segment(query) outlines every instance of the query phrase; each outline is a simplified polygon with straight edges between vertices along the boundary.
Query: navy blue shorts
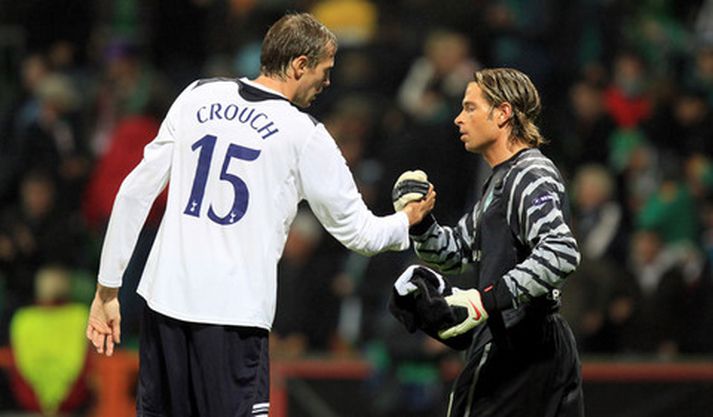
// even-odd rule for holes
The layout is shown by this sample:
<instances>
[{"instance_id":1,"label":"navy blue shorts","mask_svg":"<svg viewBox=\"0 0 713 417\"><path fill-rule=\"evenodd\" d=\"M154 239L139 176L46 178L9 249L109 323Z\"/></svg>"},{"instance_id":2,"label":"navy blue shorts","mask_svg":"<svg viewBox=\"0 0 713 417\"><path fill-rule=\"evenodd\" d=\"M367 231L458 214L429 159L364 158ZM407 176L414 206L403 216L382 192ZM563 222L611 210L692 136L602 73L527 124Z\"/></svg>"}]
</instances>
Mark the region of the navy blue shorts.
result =
<instances>
[{"instance_id":1,"label":"navy blue shorts","mask_svg":"<svg viewBox=\"0 0 713 417\"><path fill-rule=\"evenodd\" d=\"M137 417L267 417L269 409L269 372L268 331L257 328L190 323L174 319L158 313L145 306L141 326L139 383L137 393Z\"/></svg>"}]
</instances>

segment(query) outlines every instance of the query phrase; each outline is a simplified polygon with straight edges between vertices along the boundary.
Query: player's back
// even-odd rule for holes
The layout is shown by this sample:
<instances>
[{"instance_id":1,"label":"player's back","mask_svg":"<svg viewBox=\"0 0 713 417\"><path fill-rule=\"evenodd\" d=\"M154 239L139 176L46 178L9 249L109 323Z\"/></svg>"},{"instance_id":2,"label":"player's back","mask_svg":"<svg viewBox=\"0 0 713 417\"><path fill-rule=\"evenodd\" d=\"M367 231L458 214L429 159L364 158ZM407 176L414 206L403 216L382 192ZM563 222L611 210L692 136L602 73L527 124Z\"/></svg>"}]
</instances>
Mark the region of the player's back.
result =
<instances>
[{"instance_id":1,"label":"player's back","mask_svg":"<svg viewBox=\"0 0 713 417\"><path fill-rule=\"evenodd\" d=\"M300 153L317 128L323 128L281 96L246 80L211 79L198 81L185 90L171 108L163 126L174 140L169 181L169 193L166 212L147 263L139 290L152 308L164 314L187 321L254 326L269 328L274 314L276 285L276 266L301 195L298 168Z\"/></svg>"}]
</instances>

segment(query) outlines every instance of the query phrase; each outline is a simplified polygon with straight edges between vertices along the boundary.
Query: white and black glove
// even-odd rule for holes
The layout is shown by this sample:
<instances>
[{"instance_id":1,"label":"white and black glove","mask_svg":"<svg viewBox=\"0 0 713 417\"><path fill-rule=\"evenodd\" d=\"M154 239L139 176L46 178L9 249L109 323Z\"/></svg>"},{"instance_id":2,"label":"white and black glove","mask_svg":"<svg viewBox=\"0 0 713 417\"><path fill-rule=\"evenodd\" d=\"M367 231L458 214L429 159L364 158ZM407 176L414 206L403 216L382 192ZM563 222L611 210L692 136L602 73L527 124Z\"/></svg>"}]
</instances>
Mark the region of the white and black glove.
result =
<instances>
[{"instance_id":1,"label":"white and black glove","mask_svg":"<svg viewBox=\"0 0 713 417\"><path fill-rule=\"evenodd\" d=\"M462 290L457 288L453 288L453 294L444 298L451 308L461 307L467 309L467 318L458 324L447 329L439 331L438 334L442 339L448 339L466 333L484 322L488 319L488 314L483 305L480 293L477 289Z\"/></svg>"},{"instance_id":2,"label":"white and black glove","mask_svg":"<svg viewBox=\"0 0 713 417\"><path fill-rule=\"evenodd\" d=\"M408 203L420 200L424 198L428 192L430 185L427 175L424 171L418 170L413 171L406 171L399 176L392 190L392 200L394 208L397 212L402 210Z\"/></svg>"},{"instance_id":3,"label":"white and black glove","mask_svg":"<svg viewBox=\"0 0 713 417\"><path fill-rule=\"evenodd\" d=\"M397 279L394 284L394 288L399 296L406 296L418 290L418 288L412 281L415 275L419 275L423 276L428 273L431 278L431 282L438 295L444 295L449 286L440 274L430 268L417 264L409 266Z\"/></svg>"}]
</instances>

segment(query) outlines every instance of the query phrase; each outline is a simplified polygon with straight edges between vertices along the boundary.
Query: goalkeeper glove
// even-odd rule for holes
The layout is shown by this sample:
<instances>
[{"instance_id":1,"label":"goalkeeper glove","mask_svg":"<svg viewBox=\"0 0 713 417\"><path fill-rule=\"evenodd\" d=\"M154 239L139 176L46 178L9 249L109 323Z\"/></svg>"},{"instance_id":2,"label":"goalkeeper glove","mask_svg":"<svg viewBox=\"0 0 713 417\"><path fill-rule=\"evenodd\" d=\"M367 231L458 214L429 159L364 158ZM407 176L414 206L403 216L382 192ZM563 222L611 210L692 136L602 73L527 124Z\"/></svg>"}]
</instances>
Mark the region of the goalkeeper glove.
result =
<instances>
[{"instance_id":1,"label":"goalkeeper glove","mask_svg":"<svg viewBox=\"0 0 713 417\"><path fill-rule=\"evenodd\" d=\"M406 296L417 291L418 287L413 282L414 278L420 277L434 287L438 295L442 295L446 292L450 293L450 284L448 284L440 274L425 266L415 264L409 266L398 278L394 284L394 288L400 297Z\"/></svg>"},{"instance_id":2,"label":"goalkeeper glove","mask_svg":"<svg viewBox=\"0 0 713 417\"><path fill-rule=\"evenodd\" d=\"M466 309L468 314L467 318L460 323L447 329L442 330L438 332L439 337L443 339L448 339L466 333L484 322L488 319L488 314L483 305L479 291L475 289L463 290L454 288L452 295L445 297L446 301L451 308L457 307Z\"/></svg>"},{"instance_id":3,"label":"goalkeeper glove","mask_svg":"<svg viewBox=\"0 0 713 417\"><path fill-rule=\"evenodd\" d=\"M392 191L392 200L395 211L401 211L408 203L419 200L425 197L428 192L430 185L426 173L420 170L406 171L400 175L395 184Z\"/></svg>"}]
</instances>

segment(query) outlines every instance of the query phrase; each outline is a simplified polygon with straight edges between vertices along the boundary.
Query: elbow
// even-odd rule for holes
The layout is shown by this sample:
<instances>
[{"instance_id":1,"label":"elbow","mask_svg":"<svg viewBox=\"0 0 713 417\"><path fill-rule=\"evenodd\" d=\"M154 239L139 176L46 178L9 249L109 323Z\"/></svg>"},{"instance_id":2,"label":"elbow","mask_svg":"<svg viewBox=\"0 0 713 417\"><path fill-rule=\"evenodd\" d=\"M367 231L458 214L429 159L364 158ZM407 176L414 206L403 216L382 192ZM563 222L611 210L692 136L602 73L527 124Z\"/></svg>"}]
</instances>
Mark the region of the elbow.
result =
<instances>
[{"instance_id":1,"label":"elbow","mask_svg":"<svg viewBox=\"0 0 713 417\"><path fill-rule=\"evenodd\" d=\"M358 231L353 231L350 233L339 233L336 235L338 239L344 247L351 251L364 256L372 256L378 253L379 251L378 245L374 244L367 239L363 238L363 234Z\"/></svg>"},{"instance_id":2,"label":"elbow","mask_svg":"<svg viewBox=\"0 0 713 417\"><path fill-rule=\"evenodd\" d=\"M579 266L581 263L581 261L582 257L580 252L578 249L576 250L575 261L574 270L576 270Z\"/></svg>"},{"instance_id":3,"label":"elbow","mask_svg":"<svg viewBox=\"0 0 713 417\"><path fill-rule=\"evenodd\" d=\"M354 238L344 242L344 245L350 250L363 256L373 256L388 249L383 244L379 244L375 242L371 242L366 239L361 239L356 235Z\"/></svg>"},{"instance_id":4,"label":"elbow","mask_svg":"<svg viewBox=\"0 0 713 417\"><path fill-rule=\"evenodd\" d=\"M575 247L571 258L565 259L560 259L559 263L561 272L566 276L571 274L576 271L579 266L581 262L581 255L577 248Z\"/></svg>"},{"instance_id":5,"label":"elbow","mask_svg":"<svg viewBox=\"0 0 713 417\"><path fill-rule=\"evenodd\" d=\"M575 271L579 266L581 263L582 257L581 252L579 248L579 246L575 239L572 249L574 256L574 263L572 269L570 273Z\"/></svg>"}]
</instances>

